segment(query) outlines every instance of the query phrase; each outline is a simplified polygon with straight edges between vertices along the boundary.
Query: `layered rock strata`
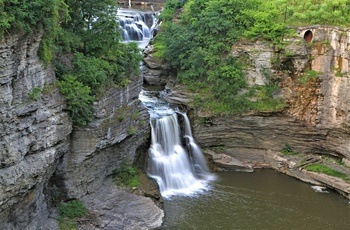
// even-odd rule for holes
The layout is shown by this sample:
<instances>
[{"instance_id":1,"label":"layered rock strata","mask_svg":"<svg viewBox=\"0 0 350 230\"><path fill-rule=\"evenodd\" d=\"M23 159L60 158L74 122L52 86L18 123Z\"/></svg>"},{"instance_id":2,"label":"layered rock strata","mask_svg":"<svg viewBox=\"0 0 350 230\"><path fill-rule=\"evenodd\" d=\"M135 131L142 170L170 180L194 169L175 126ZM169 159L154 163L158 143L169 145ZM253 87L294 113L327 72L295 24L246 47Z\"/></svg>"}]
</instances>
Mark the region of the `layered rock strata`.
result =
<instances>
[{"instance_id":1,"label":"layered rock strata","mask_svg":"<svg viewBox=\"0 0 350 230\"><path fill-rule=\"evenodd\" d=\"M69 146L67 138L72 129L67 115L63 110L65 106L63 98L54 84L56 79L51 68L44 68L38 57L37 53L41 38L41 34L29 34L23 33L5 37L0 43L0 150L0 229L36 229L40 226L45 226L49 216L44 189L54 171L59 160L68 150Z\"/></svg>"},{"instance_id":2,"label":"layered rock strata","mask_svg":"<svg viewBox=\"0 0 350 230\"><path fill-rule=\"evenodd\" d=\"M106 212L102 220L102 225L95 226L91 229L101 228L104 222L112 222L105 229L118 229L119 223L110 221L117 215L123 216L123 221L136 225L131 227L145 226L156 227L161 224L163 213L159 207L148 198L135 195L128 195L111 184L105 185L106 180L109 181L113 170L121 167L125 161L134 162L136 157L142 159L141 155L146 153L149 134L148 111L139 104L138 95L142 86L142 78L133 79L125 88L110 87L94 104L95 112L93 121L84 128L73 127L64 109L66 105L55 84L56 79L53 70L49 67L45 68L37 55L41 39L41 34L27 34L23 33L9 36L0 41L0 176L0 229L8 230L13 229L58 229L54 209L55 205L67 199L82 199L85 205L101 203L89 209L90 213L101 213ZM135 205L127 209L132 213L126 213L124 209L117 213L109 215L104 206L104 201L117 208L126 202L120 197L116 199L109 198L105 201L96 200L104 197L101 191L124 197ZM149 212L132 215L141 209ZM153 197L159 196L152 192Z\"/></svg>"},{"instance_id":3,"label":"layered rock strata","mask_svg":"<svg viewBox=\"0 0 350 230\"><path fill-rule=\"evenodd\" d=\"M271 72L271 74L279 78L283 96L287 103L286 110L274 113L264 112L225 117L214 117L203 115L199 113L194 114L195 118L194 132L198 141L202 146L213 148L230 156L257 167L272 167L280 171L309 182L323 184L342 192L345 196L349 197L349 184L344 181L340 187L333 181L338 179L328 180L307 171L298 164L310 154L315 157L324 156L333 156L347 163L350 158L349 132L350 106L350 97L348 93L350 81L348 77L349 65L349 42L350 32L336 28L320 26L316 26L308 28L297 28L298 38L288 40L284 50L278 52L268 44L260 42L250 43L239 43L232 48L232 55L238 57L244 56L250 64L246 71L247 77L250 84L266 84L268 80L263 72L267 67ZM284 164L289 157L281 156L280 152L286 144L293 146L293 151L304 154L295 164ZM304 41L303 36L308 32L313 34L313 40L309 42ZM348 174L347 167L342 167L341 171ZM336 164L332 168L339 168Z\"/></svg>"},{"instance_id":4,"label":"layered rock strata","mask_svg":"<svg viewBox=\"0 0 350 230\"><path fill-rule=\"evenodd\" d=\"M138 147L148 140L146 136L149 136L148 113L146 109L139 104L138 95L141 90L142 83L142 79L138 78L123 89L111 88L105 92L104 96L95 103L95 118L90 124L83 128L75 128L70 138L71 145L68 153L63 160L62 164L56 174L58 178L62 177L65 185L64 188L67 192L68 197L73 197L78 198L94 191L103 183L104 178L112 174L112 171L122 165L124 161L128 161L133 162Z\"/></svg>"},{"instance_id":5,"label":"layered rock strata","mask_svg":"<svg viewBox=\"0 0 350 230\"><path fill-rule=\"evenodd\" d=\"M181 90L178 85L174 85L172 79L168 80L165 98L170 102L187 106L189 115L192 120L194 136L201 146L208 149L207 153L211 155L220 167L248 171L255 167L272 167L280 171L299 178L305 181L322 184L343 192L345 196L349 197L349 190L347 181L340 186L330 180L321 179L308 172L297 164L284 164L289 159L279 153L287 143L294 151L302 154L301 160L308 158L309 154L316 158L323 156L335 157L345 164L349 164L350 156L350 131L349 127L350 111L350 94L346 92L350 90L349 66L349 45L350 31L337 28L317 25L309 27L294 28L299 36L285 40L286 46L281 50L268 43L260 41L251 42L247 41L237 42L232 48L232 55L245 62L246 77L250 85L265 85L271 78L278 79L281 92L275 96L283 97L286 102L286 106L283 110L276 112L263 111L231 116L216 116L191 109L189 103L192 97L190 93ZM339 167L334 163L332 168L336 168L350 175L346 167ZM323 159L321 163L326 163Z\"/></svg>"}]
</instances>

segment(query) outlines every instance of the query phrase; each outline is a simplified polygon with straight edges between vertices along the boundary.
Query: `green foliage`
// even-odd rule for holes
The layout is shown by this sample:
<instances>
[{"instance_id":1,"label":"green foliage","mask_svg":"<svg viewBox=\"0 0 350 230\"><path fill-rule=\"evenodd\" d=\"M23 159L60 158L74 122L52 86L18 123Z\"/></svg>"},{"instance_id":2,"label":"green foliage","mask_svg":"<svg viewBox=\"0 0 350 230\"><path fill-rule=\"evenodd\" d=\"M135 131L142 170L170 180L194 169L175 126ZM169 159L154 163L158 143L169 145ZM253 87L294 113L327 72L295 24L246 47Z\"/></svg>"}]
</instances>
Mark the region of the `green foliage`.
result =
<instances>
[{"instance_id":1,"label":"green foliage","mask_svg":"<svg viewBox=\"0 0 350 230\"><path fill-rule=\"evenodd\" d=\"M137 120L139 118L140 114L139 112L135 111L133 111L131 115L131 120Z\"/></svg>"},{"instance_id":2,"label":"green foliage","mask_svg":"<svg viewBox=\"0 0 350 230\"><path fill-rule=\"evenodd\" d=\"M280 14L279 10L272 4L266 4L266 2L257 0L258 7L256 8L243 10L241 17L246 21L250 22L247 30L243 33L246 38L253 39L262 39L270 41L275 45L277 45L277 48L281 48L283 44L283 38L287 36L291 36L295 34L294 30L288 28L283 22L276 20Z\"/></svg>"},{"instance_id":3,"label":"green foliage","mask_svg":"<svg viewBox=\"0 0 350 230\"><path fill-rule=\"evenodd\" d=\"M155 46L160 57L166 59L173 71L177 76L177 80L183 84L187 85L189 90L197 93L194 104L204 110L219 113L231 113L244 112L250 110L278 110L284 106L283 99L275 96L279 91L278 84L270 81L265 87L255 87L250 90L242 70L244 66L229 54L234 41L244 36L252 38L260 38L273 41L277 44L282 43L283 35L289 31L286 26L272 20L277 14L276 10L270 12L271 7L265 6L262 1L254 0L242 1L238 0L200 1L189 0L183 7L182 15L178 16L181 20L173 23L167 22L155 39ZM164 18L171 21L172 17L168 16Z\"/></svg>"},{"instance_id":4,"label":"green foliage","mask_svg":"<svg viewBox=\"0 0 350 230\"><path fill-rule=\"evenodd\" d=\"M9 32L13 30L32 32L34 27L41 29L41 28L45 29L49 33L59 30L59 24L60 20L66 16L67 12L67 6L64 0L36 0L32 1L20 0L0 0L0 35L4 35L4 32Z\"/></svg>"},{"instance_id":5,"label":"green foliage","mask_svg":"<svg viewBox=\"0 0 350 230\"><path fill-rule=\"evenodd\" d=\"M86 208L81 201L77 200L73 200L66 203L61 203L58 208L58 218L59 226L61 230L70 230L77 229L76 224L77 220L80 218L85 217L88 213L87 209Z\"/></svg>"},{"instance_id":6,"label":"green foliage","mask_svg":"<svg viewBox=\"0 0 350 230\"><path fill-rule=\"evenodd\" d=\"M122 166L122 167L113 171L113 177L115 182L118 186L137 187L140 183L138 178L137 171L136 169L132 167L130 161L125 161Z\"/></svg>"},{"instance_id":7,"label":"green foliage","mask_svg":"<svg viewBox=\"0 0 350 230\"><path fill-rule=\"evenodd\" d=\"M172 20L175 10L180 8L182 5L182 1L176 0L167 0L165 4L165 7L160 16L160 20L167 22Z\"/></svg>"},{"instance_id":8,"label":"green foliage","mask_svg":"<svg viewBox=\"0 0 350 230\"><path fill-rule=\"evenodd\" d=\"M54 41L60 29L60 22L67 16L68 8L64 0L37 0L33 1L19 0L2 0L0 3L0 37L2 37L5 32L9 33L13 31L25 31L31 33L36 30L44 30L43 40L40 45L39 56L46 66L50 63L53 57L52 48L53 50Z\"/></svg>"},{"instance_id":9,"label":"green foliage","mask_svg":"<svg viewBox=\"0 0 350 230\"><path fill-rule=\"evenodd\" d=\"M230 50L235 41L242 38L266 40L272 43L277 51L282 51L285 44L285 37L294 36L295 32L286 25L297 22L301 24L317 23L328 24L338 23L342 25L349 22L350 3L346 0L339 0L335 1L329 0L322 1L308 0L304 1L298 0L250 0L246 1L236 0L188 0L183 7L181 14L178 14L179 2L174 0L167 5L161 16L163 23L160 31L155 40L156 55L166 60L169 64L178 81L187 86L189 90L195 93L194 105L204 110L217 113L233 113L254 110L277 111L285 107L284 99L279 96L280 91L278 81L270 74L266 85L249 87L244 78L242 71L243 66L230 56ZM300 82L304 83L313 78L317 77L317 72L309 71L300 78ZM178 20L173 23L174 14ZM278 65L279 59L275 59L275 64ZM284 55L289 56L294 54L286 53Z\"/></svg>"},{"instance_id":10,"label":"green foliage","mask_svg":"<svg viewBox=\"0 0 350 230\"><path fill-rule=\"evenodd\" d=\"M286 143L282 150L280 152L284 155L298 155L298 153L293 151L291 146L287 143Z\"/></svg>"},{"instance_id":11,"label":"green foliage","mask_svg":"<svg viewBox=\"0 0 350 230\"><path fill-rule=\"evenodd\" d=\"M123 108L118 111L119 113L117 117L117 120L120 122L124 121L126 118L128 111L126 108L122 107Z\"/></svg>"},{"instance_id":12,"label":"green foliage","mask_svg":"<svg viewBox=\"0 0 350 230\"><path fill-rule=\"evenodd\" d=\"M51 64L53 57L57 76L59 77L58 85L67 102L67 110L74 124L82 126L88 123L92 117L92 106L93 96L103 91L102 89L112 82L117 85L123 87L133 78L139 74L139 64L142 57L136 44L124 44L120 42L121 36L119 26L116 20L116 0L102 0L98 1L90 0L85 1L73 0L35 0L31 1L21 0L0 0L0 38L6 33L21 31L31 33L42 30L43 35L38 54L45 66ZM29 92L30 99L36 99L38 92Z\"/></svg>"},{"instance_id":13,"label":"green foliage","mask_svg":"<svg viewBox=\"0 0 350 230\"><path fill-rule=\"evenodd\" d=\"M92 106L93 96L99 96L103 93L105 88L113 85L123 87L129 83L129 81L139 75L139 64L142 57L139 49L135 43L125 44L121 42L121 33L116 18L117 9L115 0L88 1L66 0L69 7L69 20L64 21L57 40L56 57L55 63L56 73L61 83L60 88L66 99L68 105L67 110L74 124L81 126L86 125L92 118ZM74 96L72 90L65 91L61 88L77 88L77 92Z\"/></svg>"},{"instance_id":14,"label":"green foliage","mask_svg":"<svg viewBox=\"0 0 350 230\"><path fill-rule=\"evenodd\" d=\"M81 201L77 200L75 200L65 203L61 203L58 208L58 212L60 216L66 218L66 217L69 218L73 219L74 218L79 218L83 217L87 215L87 210L86 208Z\"/></svg>"},{"instance_id":15,"label":"green foliage","mask_svg":"<svg viewBox=\"0 0 350 230\"><path fill-rule=\"evenodd\" d=\"M94 97L91 96L91 91L89 87L84 85L78 81L76 77L71 75L64 75L62 80L58 81L57 84L61 93L64 95L67 105L66 109L73 123L78 126L85 126L88 122L92 120L93 111L92 104L93 100L94 102Z\"/></svg>"},{"instance_id":16,"label":"green foliage","mask_svg":"<svg viewBox=\"0 0 350 230\"><path fill-rule=\"evenodd\" d=\"M79 76L89 75L86 80L94 93L97 91L98 86L103 82L107 81L107 78L122 86L126 83L128 78L139 75L139 64L142 58L140 51L135 43L127 44L121 43L121 32L118 24L116 20L116 14L117 10L115 1L111 0L93 1L92 0L86 1L69 0L68 4L70 7L70 19L61 25L65 29L61 32L58 40L61 47L60 52L67 53L65 52L75 53L74 64L75 69L73 69L74 75L78 76L79 80L85 84L86 82ZM57 63L63 63L58 58ZM61 72L69 71L68 69Z\"/></svg>"},{"instance_id":17,"label":"green foliage","mask_svg":"<svg viewBox=\"0 0 350 230\"><path fill-rule=\"evenodd\" d=\"M72 73L77 79L80 82L84 85L90 87L92 94L96 94L105 85L108 80L108 76L114 73L113 66L108 62L102 59L96 58L97 57L85 56L84 54L77 52L73 58L73 68Z\"/></svg>"},{"instance_id":18,"label":"green foliage","mask_svg":"<svg viewBox=\"0 0 350 230\"><path fill-rule=\"evenodd\" d=\"M42 89L39 87L34 87L28 94L30 100L33 101L41 99L41 97Z\"/></svg>"},{"instance_id":19,"label":"green foliage","mask_svg":"<svg viewBox=\"0 0 350 230\"><path fill-rule=\"evenodd\" d=\"M133 126L131 126L129 130L126 132L130 135L136 134L138 130L137 127Z\"/></svg>"},{"instance_id":20,"label":"green foliage","mask_svg":"<svg viewBox=\"0 0 350 230\"><path fill-rule=\"evenodd\" d=\"M276 8L280 14L278 18L279 20L291 25L295 25L324 24L340 26L348 26L350 19L350 2L347 0L324 0L320 1L316 0L267 0L265 4L270 4L276 7Z\"/></svg>"},{"instance_id":21,"label":"green foliage","mask_svg":"<svg viewBox=\"0 0 350 230\"><path fill-rule=\"evenodd\" d=\"M251 100L249 104L250 104L250 109L252 110L265 111L277 111L285 107L285 103L283 99L277 95L279 94L281 90L278 86L279 80L275 75L273 75L269 69L265 67L262 67L261 71L263 76L264 76L266 81L265 85L261 86L255 86L249 89L251 95L249 96L254 98L254 100Z\"/></svg>"},{"instance_id":22,"label":"green foliage","mask_svg":"<svg viewBox=\"0 0 350 230\"><path fill-rule=\"evenodd\" d=\"M322 164L317 163L312 165L311 165L306 168L308 170L313 172L324 173L324 174L336 177L341 178L345 180L349 180L350 179L348 175L347 174L333 169L326 166Z\"/></svg>"},{"instance_id":23,"label":"green foliage","mask_svg":"<svg viewBox=\"0 0 350 230\"><path fill-rule=\"evenodd\" d=\"M317 78L317 77L320 73L316 71L312 70L310 70L308 71L298 79L299 83L305 84L306 83L311 79L313 79Z\"/></svg>"},{"instance_id":24,"label":"green foliage","mask_svg":"<svg viewBox=\"0 0 350 230\"><path fill-rule=\"evenodd\" d=\"M283 98L274 95L280 91L280 88L276 85L268 85L270 84L263 86L256 86L250 90L252 91L250 92L254 92L254 96L255 100L250 101L250 108L251 110L264 111L278 111L284 108L285 106L285 102Z\"/></svg>"}]
</instances>

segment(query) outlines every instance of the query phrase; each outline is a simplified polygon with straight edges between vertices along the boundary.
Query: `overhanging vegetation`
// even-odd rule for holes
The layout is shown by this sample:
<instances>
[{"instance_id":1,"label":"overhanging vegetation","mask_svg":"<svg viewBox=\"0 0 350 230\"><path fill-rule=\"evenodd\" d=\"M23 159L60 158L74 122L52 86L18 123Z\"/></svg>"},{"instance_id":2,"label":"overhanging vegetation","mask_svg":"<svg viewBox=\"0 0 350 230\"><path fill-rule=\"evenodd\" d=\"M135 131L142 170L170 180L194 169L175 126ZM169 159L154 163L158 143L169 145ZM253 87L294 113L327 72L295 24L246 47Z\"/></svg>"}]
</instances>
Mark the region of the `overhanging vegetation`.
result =
<instances>
[{"instance_id":1,"label":"overhanging vegetation","mask_svg":"<svg viewBox=\"0 0 350 230\"><path fill-rule=\"evenodd\" d=\"M190 0L186 1L168 0L165 9L161 15L163 22L162 27L155 40L155 46L158 56L167 60L173 72L177 77L178 82L186 86L189 91L195 93L194 105L205 111L224 114L244 112L251 110L260 110L275 111L284 108L284 102L281 97L277 97L279 90L279 80L269 72L264 73L266 80L265 86L258 86L248 87L243 72L244 64L230 55L232 45L239 39L257 40L258 39L268 41L277 52L283 50L285 45L284 38L294 35L294 31L289 29L288 25L303 25L313 23L327 23L333 25L346 25L350 3L344 0L336 1L318 1L314 0L304 1L271 0L267 1L257 0L242 1L238 0ZM326 10L327 14L320 16Z\"/></svg>"}]
</instances>

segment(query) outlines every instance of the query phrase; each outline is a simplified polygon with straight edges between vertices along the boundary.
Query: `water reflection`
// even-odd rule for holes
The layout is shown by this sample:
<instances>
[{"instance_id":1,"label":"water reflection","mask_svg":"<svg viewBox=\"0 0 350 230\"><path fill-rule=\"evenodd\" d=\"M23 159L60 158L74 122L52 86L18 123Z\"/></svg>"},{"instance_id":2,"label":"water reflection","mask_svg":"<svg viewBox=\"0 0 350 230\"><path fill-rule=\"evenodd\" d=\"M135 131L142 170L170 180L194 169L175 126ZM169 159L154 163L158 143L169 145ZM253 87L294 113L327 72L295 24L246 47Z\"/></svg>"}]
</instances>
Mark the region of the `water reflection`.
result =
<instances>
[{"instance_id":1,"label":"water reflection","mask_svg":"<svg viewBox=\"0 0 350 230\"><path fill-rule=\"evenodd\" d=\"M317 193L308 185L288 176L269 170L263 170L256 173L219 173L212 190L196 197L175 197L171 200L166 200L164 205L166 214L165 224L162 229L198 229L202 230L207 229L278 229L350 229L350 202L335 192L325 193Z\"/></svg>"}]
</instances>

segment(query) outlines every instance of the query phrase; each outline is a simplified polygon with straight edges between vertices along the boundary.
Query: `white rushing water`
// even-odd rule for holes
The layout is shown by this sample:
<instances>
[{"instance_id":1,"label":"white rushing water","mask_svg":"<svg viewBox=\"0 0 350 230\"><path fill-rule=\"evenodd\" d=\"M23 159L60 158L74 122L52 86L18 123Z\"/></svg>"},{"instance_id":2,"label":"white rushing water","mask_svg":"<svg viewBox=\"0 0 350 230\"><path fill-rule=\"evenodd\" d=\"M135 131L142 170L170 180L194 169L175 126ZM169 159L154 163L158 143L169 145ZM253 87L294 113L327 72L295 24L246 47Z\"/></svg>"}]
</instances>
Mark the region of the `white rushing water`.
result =
<instances>
[{"instance_id":1,"label":"white rushing water","mask_svg":"<svg viewBox=\"0 0 350 230\"><path fill-rule=\"evenodd\" d=\"M168 198L174 195L191 195L208 189L208 182L215 178L210 174L203 154L193 138L189 121L186 113L174 110L167 104L154 97L147 96L146 92L142 91L140 95L140 99L148 109L150 113L151 134L152 142L149 151L149 157L147 173L156 180L159 186L161 194L164 198ZM179 115L183 118L185 131L183 137L181 137L181 130L179 122Z\"/></svg>"},{"instance_id":2,"label":"white rushing water","mask_svg":"<svg viewBox=\"0 0 350 230\"><path fill-rule=\"evenodd\" d=\"M129 42L133 42L137 43L142 50L148 44L150 40L153 36L153 31L157 25L158 21L156 15L157 17L158 12L154 12L150 11L144 12L132 9L119 8L117 14L119 25L122 31L122 35L123 41L127 43Z\"/></svg>"},{"instance_id":3,"label":"white rushing water","mask_svg":"<svg viewBox=\"0 0 350 230\"><path fill-rule=\"evenodd\" d=\"M208 182L215 178L209 171L205 159L199 147L193 138L189 120L186 114L176 109L172 109L169 104L159 99L160 91L142 91L138 97L148 109L150 116L151 134L152 142L148 152L148 163L147 172L149 176L156 180L159 186L162 197L168 198L174 195L190 195L209 189ZM144 48L152 37L152 31L157 23L154 13L149 13L141 12L130 9L119 9L118 12L119 23L123 31L123 36L124 42L137 42L140 48ZM184 132L181 132L179 121L179 117L183 119Z\"/></svg>"}]
</instances>

